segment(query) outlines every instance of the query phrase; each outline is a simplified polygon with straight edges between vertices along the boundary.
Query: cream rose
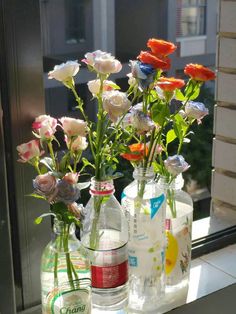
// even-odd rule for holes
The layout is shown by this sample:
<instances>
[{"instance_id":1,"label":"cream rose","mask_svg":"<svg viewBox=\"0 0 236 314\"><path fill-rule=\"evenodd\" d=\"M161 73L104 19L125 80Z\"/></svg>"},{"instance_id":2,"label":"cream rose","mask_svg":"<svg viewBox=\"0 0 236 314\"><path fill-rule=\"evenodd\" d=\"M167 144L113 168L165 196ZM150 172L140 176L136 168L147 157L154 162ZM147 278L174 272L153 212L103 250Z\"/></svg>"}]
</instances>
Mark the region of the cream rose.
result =
<instances>
[{"instance_id":1,"label":"cream rose","mask_svg":"<svg viewBox=\"0 0 236 314\"><path fill-rule=\"evenodd\" d=\"M59 81L64 82L70 81L73 77L74 76L78 73L80 68L80 64L76 61L68 61L59 65L56 65L53 70L48 73L48 78L51 79L55 79Z\"/></svg>"},{"instance_id":2,"label":"cream rose","mask_svg":"<svg viewBox=\"0 0 236 314\"><path fill-rule=\"evenodd\" d=\"M103 93L103 107L105 111L107 111L108 114L110 118L113 122L116 122L118 118L127 112L131 105L131 103L125 93L118 91L109 91L111 92L107 92Z\"/></svg>"},{"instance_id":3,"label":"cream rose","mask_svg":"<svg viewBox=\"0 0 236 314\"><path fill-rule=\"evenodd\" d=\"M109 53L104 52L99 50L98 50L91 53L87 53L85 56L86 60L85 58L84 62L91 66L98 72L103 74L118 73L122 68L122 66L120 62L113 56Z\"/></svg>"},{"instance_id":4,"label":"cream rose","mask_svg":"<svg viewBox=\"0 0 236 314\"><path fill-rule=\"evenodd\" d=\"M89 91L94 95L97 95L100 91L101 82L98 78L97 80L92 80L87 83ZM113 90L115 88L117 89L118 86L112 81L108 80L104 80L103 83L103 92Z\"/></svg>"},{"instance_id":5,"label":"cream rose","mask_svg":"<svg viewBox=\"0 0 236 314\"><path fill-rule=\"evenodd\" d=\"M23 162L27 162L36 157L37 157L41 156L44 152L45 151L40 151L39 144L39 140L32 140L30 141L22 144L16 147L17 150L20 158L18 161Z\"/></svg>"},{"instance_id":6,"label":"cream rose","mask_svg":"<svg viewBox=\"0 0 236 314\"><path fill-rule=\"evenodd\" d=\"M62 127L66 135L68 135L68 137L77 136L85 136L87 131L87 122L86 122L82 120L68 117L64 117L60 119L60 121L62 125Z\"/></svg>"},{"instance_id":7,"label":"cream rose","mask_svg":"<svg viewBox=\"0 0 236 314\"><path fill-rule=\"evenodd\" d=\"M71 145L71 149L73 152L82 151L80 150L85 150L87 148L88 144L86 140L86 137L80 136L79 136L75 139L74 139Z\"/></svg>"}]
</instances>

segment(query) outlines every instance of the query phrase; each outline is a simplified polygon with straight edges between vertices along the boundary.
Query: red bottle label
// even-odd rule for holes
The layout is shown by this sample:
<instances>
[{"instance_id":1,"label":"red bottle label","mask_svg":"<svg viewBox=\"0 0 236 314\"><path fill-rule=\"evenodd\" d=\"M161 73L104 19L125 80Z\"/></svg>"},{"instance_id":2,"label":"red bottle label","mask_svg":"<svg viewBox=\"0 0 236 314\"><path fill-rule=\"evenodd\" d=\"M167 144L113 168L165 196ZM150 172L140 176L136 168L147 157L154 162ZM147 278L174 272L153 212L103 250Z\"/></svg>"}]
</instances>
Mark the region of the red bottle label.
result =
<instances>
[{"instance_id":1,"label":"red bottle label","mask_svg":"<svg viewBox=\"0 0 236 314\"><path fill-rule=\"evenodd\" d=\"M92 287L97 288L114 288L120 286L124 284L128 281L128 262L126 259L126 261L120 264L112 266L107 266L103 267L99 266L93 266L93 264L91 268L92 282Z\"/></svg>"}]
</instances>

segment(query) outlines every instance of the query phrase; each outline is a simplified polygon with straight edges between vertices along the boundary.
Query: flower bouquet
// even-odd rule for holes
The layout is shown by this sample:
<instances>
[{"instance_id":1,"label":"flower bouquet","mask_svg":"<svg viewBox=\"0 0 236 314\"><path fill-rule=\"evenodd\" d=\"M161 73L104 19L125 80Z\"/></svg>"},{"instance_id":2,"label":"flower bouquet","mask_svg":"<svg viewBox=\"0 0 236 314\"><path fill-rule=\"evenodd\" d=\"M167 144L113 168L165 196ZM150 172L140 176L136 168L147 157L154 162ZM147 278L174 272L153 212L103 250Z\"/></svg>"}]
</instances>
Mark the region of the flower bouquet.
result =
<instances>
[{"instance_id":1,"label":"flower bouquet","mask_svg":"<svg viewBox=\"0 0 236 314\"><path fill-rule=\"evenodd\" d=\"M78 183L80 176L80 172L78 168L82 153L87 147L86 135L87 123L82 120L64 117L59 120L47 115L41 115L35 119L32 126L35 139L16 147L20 158L18 162L27 163L34 167L37 173L36 177L33 181L34 193L29 195L46 201L50 204L50 211L41 215L34 220L36 224L41 223L42 219L49 215L54 216L54 236L43 252L41 266L42 306L43 313L59 312L63 308L74 309L78 308L85 309L89 314L91 305L91 286L90 263L85 250L75 236L75 225L81 226L80 220L82 205L76 204L80 197L80 191L87 186L87 183ZM61 154L55 152L53 146L60 145L55 135L58 128L63 132L67 150ZM49 156L45 156L46 149L49 153ZM80 297L81 303L77 302Z\"/></svg>"},{"instance_id":2,"label":"flower bouquet","mask_svg":"<svg viewBox=\"0 0 236 314\"><path fill-rule=\"evenodd\" d=\"M161 222L161 210L167 200L167 211L166 231L168 243L166 253L166 266L167 282L171 285L178 283L189 270L190 261L191 243L192 201L188 195L175 192L182 189L182 180L176 178L190 167L181 154L183 144L190 141L191 133L191 125L196 121L200 124L203 117L208 114L208 109L201 103L193 101L198 97L203 82L214 79L215 75L213 71L201 65L195 64L187 64L183 72L190 78L186 81L172 77L168 78L164 76L164 71L169 70L171 65L169 55L175 51L176 46L172 43L156 39L148 39L147 46L151 51L141 51L136 61L131 61L131 72L128 76L130 85L128 95L133 98L132 103L136 103L129 111L126 117L126 121L134 134L136 142L128 146L122 157L130 161L135 168L134 175L135 181L125 189L122 203L128 213L131 232L129 250L131 277L131 297L130 306L137 310L150 310L150 298L156 299L157 291L153 290L153 296L145 286L155 278L159 285L163 277L153 271L149 273L143 269L152 269L156 266L163 270L163 263L155 264L160 258L160 254L164 249L163 224L154 223L155 215ZM156 173L156 180L158 187L150 181ZM145 255L149 262L141 267ZM177 264L180 270L176 276L175 269ZM173 220L183 216L178 222ZM177 182L181 181L176 189ZM173 278L169 276L172 272ZM158 287L157 282L154 287Z\"/></svg>"}]
</instances>

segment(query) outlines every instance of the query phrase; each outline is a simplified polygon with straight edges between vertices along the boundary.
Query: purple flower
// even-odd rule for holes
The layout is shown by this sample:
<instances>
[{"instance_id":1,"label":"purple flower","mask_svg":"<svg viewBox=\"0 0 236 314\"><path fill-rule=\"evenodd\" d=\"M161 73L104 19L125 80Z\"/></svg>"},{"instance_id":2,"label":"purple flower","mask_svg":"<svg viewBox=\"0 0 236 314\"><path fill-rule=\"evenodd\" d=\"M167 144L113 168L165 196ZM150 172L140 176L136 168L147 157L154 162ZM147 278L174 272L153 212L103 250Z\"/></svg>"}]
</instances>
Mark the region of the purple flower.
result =
<instances>
[{"instance_id":1,"label":"purple flower","mask_svg":"<svg viewBox=\"0 0 236 314\"><path fill-rule=\"evenodd\" d=\"M186 104L185 108L185 112L186 116L192 118L197 119L200 123L200 121L203 117L209 113L209 111L205 106L203 103L199 102L190 101Z\"/></svg>"},{"instance_id":2,"label":"purple flower","mask_svg":"<svg viewBox=\"0 0 236 314\"><path fill-rule=\"evenodd\" d=\"M136 130L138 134L144 134L151 131L154 127L155 129L155 124L148 115L139 110L132 109L130 119L131 123Z\"/></svg>"},{"instance_id":3,"label":"purple flower","mask_svg":"<svg viewBox=\"0 0 236 314\"><path fill-rule=\"evenodd\" d=\"M185 160L183 156L181 155L175 155L167 158L164 162L165 167L169 173L175 176L176 176L181 173L187 170L190 166Z\"/></svg>"},{"instance_id":4,"label":"purple flower","mask_svg":"<svg viewBox=\"0 0 236 314\"><path fill-rule=\"evenodd\" d=\"M60 180L57 185L57 189L58 189L56 197L56 201L60 201L65 203L66 204L71 204L80 198L80 190L76 184L71 184L64 180Z\"/></svg>"}]
</instances>

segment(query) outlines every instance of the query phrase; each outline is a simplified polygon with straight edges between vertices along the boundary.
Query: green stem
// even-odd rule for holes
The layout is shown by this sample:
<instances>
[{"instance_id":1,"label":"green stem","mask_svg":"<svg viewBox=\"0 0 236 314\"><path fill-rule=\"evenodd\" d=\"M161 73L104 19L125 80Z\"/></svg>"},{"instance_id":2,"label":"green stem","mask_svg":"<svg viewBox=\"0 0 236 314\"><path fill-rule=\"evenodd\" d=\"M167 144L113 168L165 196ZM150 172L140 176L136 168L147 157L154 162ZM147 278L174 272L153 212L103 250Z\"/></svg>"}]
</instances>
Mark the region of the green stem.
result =
<instances>
[{"instance_id":1,"label":"green stem","mask_svg":"<svg viewBox=\"0 0 236 314\"><path fill-rule=\"evenodd\" d=\"M66 256L66 260L67 274L69 283L72 290L75 290L75 286L74 285L72 273L71 266L71 262L69 250L68 244L69 230L70 226L68 224L67 228L66 226L64 226L63 231L63 241L64 251Z\"/></svg>"},{"instance_id":2,"label":"green stem","mask_svg":"<svg viewBox=\"0 0 236 314\"><path fill-rule=\"evenodd\" d=\"M99 218L102 201L102 198L99 196L95 196L94 199L94 218L93 218L91 231L90 238L90 248L94 250L96 250L98 246L99 242L99 234L97 229L98 225Z\"/></svg>"},{"instance_id":3,"label":"green stem","mask_svg":"<svg viewBox=\"0 0 236 314\"><path fill-rule=\"evenodd\" d=\"M170 188L168 188L167 193L167 200L170 210L171 210L172 218L176 218L177 216L176 206L175 195L174 190Z\"/></svg>"},{"instance_id":4,"label":"green stem","mask_svg":"<svg viewBox=\"0 0 236 314\"><path fill-rule=\"evenodd\" d=\"M58 253L55 253L54 262L54 285L57 286L58 282L58 277L57 273L58 269Z\"/></svg>"},{"instance_id":5,"label":"green stem","mask_svg":"<svg viewBox=\"0 0 236 314\"><path fill-rule=\"evenodd\" d=\"M53 162L54 169L57 170L56 160L55 157L52 145L52 143L53 142L49 141L48 141L47 145L48 143L49 152Z\"/></svg>"},{"instance_id":6,"label":"green stem","mask_svg":"<svg viewBox=\"0 0 236 314\"><path fill-rule=\"evenodd\" d=\"M83 106L83 104L80 97L78 95L73 84L72 83L70 87L75 97L76 101L78 104L78 108L80 111L83 117L87 123L89 128L88 136L91 150L94 160L95 158L95 153L93 145L92 136L91 124L87 116L84 111Z\"/></svg>"}]
</instances>

